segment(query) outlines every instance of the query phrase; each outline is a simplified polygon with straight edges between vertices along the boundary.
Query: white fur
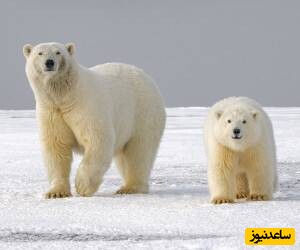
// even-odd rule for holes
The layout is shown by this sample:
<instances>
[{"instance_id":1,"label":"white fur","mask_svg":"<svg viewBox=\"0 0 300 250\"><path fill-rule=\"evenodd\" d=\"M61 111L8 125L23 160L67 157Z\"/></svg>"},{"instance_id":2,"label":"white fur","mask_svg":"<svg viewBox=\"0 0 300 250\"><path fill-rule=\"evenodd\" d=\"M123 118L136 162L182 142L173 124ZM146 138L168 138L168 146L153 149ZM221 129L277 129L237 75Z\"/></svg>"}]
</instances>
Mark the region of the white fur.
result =
<instances>
[{"instance_id":1,"label":"white fur","mask_svg":"<svg viewBox=\"0 0 300 250\"><path fill-rule=\"evenodd\" d=\"M216 103L210 110L204 126L204 140L206 152L208 160L208 181L212 202L217 204L220 203L232 202L235 198L248 198L254 200L266 200L271 199L277 182L276 157L276 153L272 125L268 116L257 102L247 97L230 97ZM234 139L233 129L238 127L241 131L240 135L241 139Z\"/></svg>"},{"instance_id":2,"label":"white fur","mask_svg":"<svg viewBox=\"0 0 300 250\"><path fill-rule=\"evenodd\" d=\"M104 174L110 166L113 157L115 157L117 165L124 180L123 185L117 193L148 193L148 181L165 125L165 112L163 100L152 79L140 69L130 65L115 63L102 64L91 68L86 68L77 63L74 57L75 48L73 44L64 45L57 43L46 43L35 46L25 45L23 51L27 60L26 67L27 76L35 96L37 116L40 130L44 156L51 187L45 196L51 198L70 196L69 176L73 150L83 153L83 157L76 175L76 191L83 196L88 196L96 192L102 180ZM55 62L54 71L45 72L45 60L51 58Z\"/></svg>"}]
</instances>

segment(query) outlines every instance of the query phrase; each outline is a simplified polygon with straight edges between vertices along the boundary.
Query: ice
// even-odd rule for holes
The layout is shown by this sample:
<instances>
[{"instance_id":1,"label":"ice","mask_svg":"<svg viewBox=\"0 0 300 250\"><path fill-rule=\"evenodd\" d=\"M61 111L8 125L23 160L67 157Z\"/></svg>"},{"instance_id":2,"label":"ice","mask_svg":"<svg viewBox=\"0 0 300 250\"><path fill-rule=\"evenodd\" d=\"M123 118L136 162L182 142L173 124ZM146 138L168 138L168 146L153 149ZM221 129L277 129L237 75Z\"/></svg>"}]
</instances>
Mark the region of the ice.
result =
<instances>
[{"instance_id":1,"label":"ice","mask_svg":"<svg viewBox=\"0 0 300 250\"><path fill-rule=\"evenodd\" d=\"M167 126L151 178L151 192L147 195L113 195L122 182L114 164L106 174L104 182L95 196L86 198L78 197L74 189L74 175L81 157L76 156L73 165L71 182L73 197L65 199L45 200L42 195L47 190L48 184L46 173L42 160L34 111L0 111L0 157L1 161L0 172L0 248L11 249L96 249L231 249L247 249L244 244L244 230L248 227L293 227L300 233L300 108L266 108L273 122L278 153L279 189L273 201L263 202L249 202L243 201L228 205L213 205L209 203L206 173L206 162L202 140L202 125L208 108L170 108L168 112ZM300 247L299 240L295 249Z\"/></svg>"}]
</instances>

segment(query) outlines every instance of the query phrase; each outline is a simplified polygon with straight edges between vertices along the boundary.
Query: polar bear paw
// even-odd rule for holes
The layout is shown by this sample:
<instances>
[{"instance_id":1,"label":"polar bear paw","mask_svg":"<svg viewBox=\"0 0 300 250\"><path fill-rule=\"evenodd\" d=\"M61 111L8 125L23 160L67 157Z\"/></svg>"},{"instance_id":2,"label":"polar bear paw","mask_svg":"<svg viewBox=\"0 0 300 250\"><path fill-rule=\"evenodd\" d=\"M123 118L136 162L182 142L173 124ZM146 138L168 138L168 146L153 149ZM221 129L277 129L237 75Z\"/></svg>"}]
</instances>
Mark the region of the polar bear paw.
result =
<instances>
[{"instance_id":1,"label":"polar bear paw","mask_svg":"<svg viewBox=\"0 0 300 250\"><path fill-rule=\"evenodd\" d=\"M211 202L214 204L221 204L228 203L232 203L234 202L233 199L224 197L217 197L213 198Z\"/></svg>"},{"instance_id":2,"label":"polar bear paw","mask_svg":"<svg viewBox=\"0 0 300 250\"><path fill-rule=\"evenodd\" d=\"M115 194L144 194L148 193L148 187L144 187L128 186L123 186L118 190L117 190Z\"/></svg>"},{"instance_id":3,"label":"polar bear paw","mask_svg":"<svg viewBox=\"0 0 300 250\"><path fill-rule=\"evenodd\" d=\"M56 186L51 188L50 189L50 190L45 193L45 198L48 199L64 198L72 196L70 190L70 188L65 186Z\"/></svg>"},{"instance_id":4,"label":"polar bear paw","mask_svg":"<svg viewBox=\"0 0 300 250\"><path fill-rule=\"evenodd\" d=\"M251 194L249 198L247 199L254 201L265 201L270 200L270 196L265 194Z\"/></svg>"},{"instance_id":5,"label":"polar bear paw","mask_svg":"<svg viewBox=\"0 0 300 250\"><path fill-rule=\"evenodd\" d=\"M88 176L87 174L83 174L80 172L78 172L75 179L75 185L77 193L82 196L90 196L98 190L100 183L100 181L98 177L96 176Z\"/></svg>"},{"instance_id":6,"label":"polar bear paw","mask_svg":"<svg viewBox=\"0 0 300 250\"><path fill-rule=\"evenodd\" d=\"M244 192L240 192L236 194L236 199L241 199L248 198L249 194L250 193Z\"/></svg>"}]
</instances>

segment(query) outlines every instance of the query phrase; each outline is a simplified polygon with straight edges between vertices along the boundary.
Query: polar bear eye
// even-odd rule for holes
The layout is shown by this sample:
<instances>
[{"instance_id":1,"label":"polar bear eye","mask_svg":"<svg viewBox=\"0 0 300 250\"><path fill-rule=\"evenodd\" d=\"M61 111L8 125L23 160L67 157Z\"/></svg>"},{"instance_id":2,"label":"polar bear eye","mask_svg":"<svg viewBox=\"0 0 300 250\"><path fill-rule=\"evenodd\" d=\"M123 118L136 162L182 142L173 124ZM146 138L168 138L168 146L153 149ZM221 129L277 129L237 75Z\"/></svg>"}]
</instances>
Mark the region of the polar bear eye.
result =
<instances>
[{"instance_id":1,"label":"polar bear eye","mask_svg":"<svg viewBox=\"0 0 300 250\"><path fill-rule=\"evenodd\" d=\"M60 55L61 54L58 50L56 53L56 55Z\"/></svg>"},{"instance_id":2,"label":"polar bear eye","mask_svg":"<svg viewBox=\"0 0 300 250\"><path fill-rule=\"evenodd\" d=\"M43 55L43 53L41 52L39 52L38 55Z\"/></svg>"},{"instance_id":3,"label":"polar bear eye","mask_svg":"<svg viewBox=\"0 0 300 250\"><path fill-rule=\"evenodd\" d=\"M227 120L228 123L232 123L231 122L230 118L229 120Z\"/></svg>"},{"instance_id":4,"label":"polar bear eye","mask_svg":"<svg viewBox=\"0 0 300 250\"><path fill-rule=\"evenodd\" d=\"M242 123L245 124L248 122L245 120L243 120Z\"/></svg>"}]
</instances>

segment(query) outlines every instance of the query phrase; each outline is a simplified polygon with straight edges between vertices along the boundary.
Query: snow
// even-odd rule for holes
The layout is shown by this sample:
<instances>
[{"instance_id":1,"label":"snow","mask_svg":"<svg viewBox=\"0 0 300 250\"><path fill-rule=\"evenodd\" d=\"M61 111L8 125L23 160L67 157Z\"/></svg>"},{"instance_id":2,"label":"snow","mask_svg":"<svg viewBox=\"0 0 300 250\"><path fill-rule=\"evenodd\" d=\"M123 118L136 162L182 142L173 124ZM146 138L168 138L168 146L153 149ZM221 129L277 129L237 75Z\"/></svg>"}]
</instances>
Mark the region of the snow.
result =
<instances>
[{"instance_id":1,"label":"snow","mask_svg":"<svg viewBox=\"0 0 300 250\"><path fill-rule=\"evenodd\" d=\"M248 249L244 244L244 230L248 227L293 227L300 232L300 108L266 108L273 121L278 152L278 166L280 186L273 201L263 202L252 202L240 201L234 204L216 205L209 204L206 173L206 161L203 148L202 137L203 120L207 112L207 108L168 108L168 122L151 179L151 192L147 195L134 195L122 196L113 194L121 184L121 179L114 165L106 174L104 183L94 196L86 198L78 197L74 189L74 175L81 157L76 157L73 166L71 182L74 196L66 199L46 200L41 196L48 186L45 169L42 162L34 111L0 111L0 157L1 161L0 174L0 248L11 249L96 249ZM298 239L295 249L300 247Z\"/></svg>"}]
</instances>

